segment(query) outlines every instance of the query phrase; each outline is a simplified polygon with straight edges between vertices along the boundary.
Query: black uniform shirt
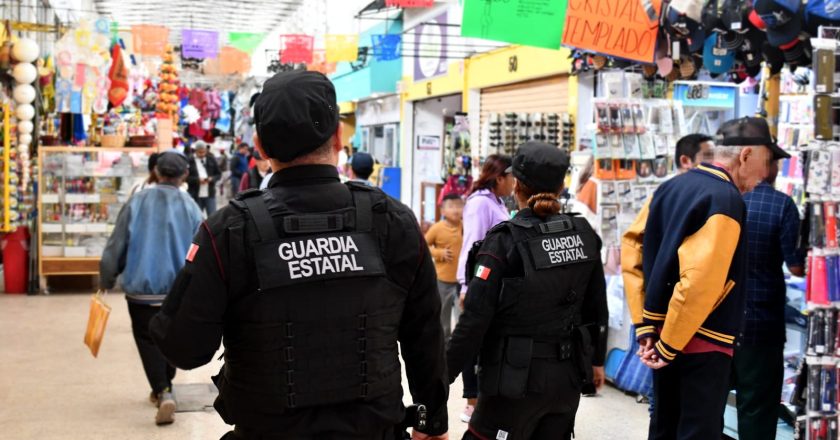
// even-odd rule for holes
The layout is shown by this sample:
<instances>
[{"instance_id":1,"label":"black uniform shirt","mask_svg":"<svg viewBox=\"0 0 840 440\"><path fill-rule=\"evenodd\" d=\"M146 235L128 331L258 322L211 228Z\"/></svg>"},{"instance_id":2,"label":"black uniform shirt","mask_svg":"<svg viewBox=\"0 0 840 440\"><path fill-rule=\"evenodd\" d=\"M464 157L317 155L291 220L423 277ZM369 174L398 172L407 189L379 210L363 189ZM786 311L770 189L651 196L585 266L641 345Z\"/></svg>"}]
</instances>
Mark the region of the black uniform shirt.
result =
<instances>
[{"instance_id":1,"label":"black uniform shirt","mask_svg":"<svg viewBox=\"0 0 840 440\"><path fill-rule=\"evenodd\" d=\"M474 358L478 353L485 335L493 322L502 286L502 279L523 277L525 272L522 258L508 229L501 228L491 231L486 237L476 260L476 266L483 266L490 273L484 278L476 276L470 281L465 301L465 308L451 337L447 351L447 360L450 382L454 381L468 360ZM594 345L593 365L600 366L604 364L606 348L606 334L605 327L608 321L605 276L600 261L592 272L583 301L581 313L581 324L596 324L589 327ZM539 220L530 209L524 209L515 216L538 224ZM598 238L598 251L602 246Z\"/></svg>"},{"instance_id":2,"label":"black uniform shirt","mask_svg":"<svg viewBox=\"0 0 840 440\"><path fill-rule=\"evenodd\" d=\"M202 224L194 240L195 244L160 312L151 322L151 332L160 349L173 365L183 369L191 369L208 363L218 350L226 325L236 325L226 319L226 311L236 299L255 292L257 283L252 254L244 251L246 243L257 241L253 223L237 207L229 206L219 211ZM437 291L435 269L428 249L412 212L403 204L383 196L378 202L374 199L374 210L385 208L388 226L383 255L388 279L408 292L399 330L400 351L404 360L413 401L427 405L429 423L427 433L434 435L447 431L447 412L448 384L446 380L442 330L439 324L440 302ZM269 183L268 209L275 212L282 205L297 213L327 212L353 207L352 194L340 181L335 167L315 165L288 168L274 174ZM315 427L320 431L353 433L367 426L374 427L400 423L402 416L401 408L402 395L401 391L367 402L289 411L288 417L270 421L270 426L250 426L246 428L286 432ZM274 216L275 224L280 225L281 217Z\"/></svg>"}]
</instances>

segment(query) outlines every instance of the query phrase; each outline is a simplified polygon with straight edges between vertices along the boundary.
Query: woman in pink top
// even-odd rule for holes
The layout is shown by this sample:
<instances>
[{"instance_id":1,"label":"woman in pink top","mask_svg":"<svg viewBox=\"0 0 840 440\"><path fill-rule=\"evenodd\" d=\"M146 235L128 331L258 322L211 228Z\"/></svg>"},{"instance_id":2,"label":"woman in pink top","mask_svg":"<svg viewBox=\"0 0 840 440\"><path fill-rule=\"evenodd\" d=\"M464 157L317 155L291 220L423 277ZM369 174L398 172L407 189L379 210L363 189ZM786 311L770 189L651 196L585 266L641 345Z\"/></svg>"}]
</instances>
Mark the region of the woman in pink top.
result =
<instances>
[{"instance_id":1,"label":"woman in pink top","mask_svg":"<svg viewBox=\"0 0 840 440\"><path fill-rule=\"evenodd\" d=\"M462 310L467 287L466 283L465 272L474 268L466 268L467 256L474 243L483 239L489 230L501 222L509 220L511 215L500 198L510 196L513 192L514 178L509 171L512 161L509 156L497 155L491 155L486 158L479 178L474 184L467 198L463 214L463 242L458 261L457 279L461 286L461 306ZM478 381L475 370L475 362L471 362L464 367L462 374L464 385L463 397L467 399L467 405L461 417L462 421L468 423L471 417L478 394Z\"/></svg>"}]
</instances>

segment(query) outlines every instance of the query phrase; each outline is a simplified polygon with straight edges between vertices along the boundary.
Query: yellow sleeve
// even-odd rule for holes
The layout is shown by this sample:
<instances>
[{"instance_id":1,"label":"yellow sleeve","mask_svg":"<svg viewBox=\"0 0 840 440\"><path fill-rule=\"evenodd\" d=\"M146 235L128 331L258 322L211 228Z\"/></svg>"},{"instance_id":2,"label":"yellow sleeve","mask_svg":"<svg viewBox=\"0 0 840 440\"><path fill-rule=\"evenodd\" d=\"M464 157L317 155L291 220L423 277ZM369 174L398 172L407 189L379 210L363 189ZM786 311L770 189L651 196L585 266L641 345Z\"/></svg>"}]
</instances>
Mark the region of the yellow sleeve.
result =
<instances>
[{"instance_id":1,"label":"yellow sleeve","mask_svg":"<svg viewBox=\"0 0 840 440\"><path fill-rule=\"evenodd\" d=\"M727 335L707 330L700 327L710 314L724 299L734 286L734 282L726 279L739 241L741 227L737 221L723 214L717 214L710 217L701 229L685 239L679 248L680 280L675 286L669 305L660 339L655 348L664 359L670 361L684 348L695 334L699 332L731 345L734 341L734 335Z\"/></svg>"},{"instance_id":2,"label":"yellow sleeve","mask_svg":"<svg viewBox=\"0 0 840 440\"><path fill-rule=\"evenodd\" d=\"M445 250L435 247L435 245L438 233L438 224L435 224L428 230L425 236L425 239L429 248L434 261L440 261L444 254Z\"/></svg>"},{"instance_id":3,"label":"yellow sleeve","mask_svg":"<svg viewBox=\"0 0 840 440\"><path fill-rule=\"evenodd\" d=\"M636 327L636 338L649 334L653 334L655 330L652 325L643 325L643 311L645 299L643 267L643 244L644 230L648 219L650 202L652 198L648 198L638 215L630 227L623 235L621 247L621 268L626 298L632 322Z\"/></svg>"}]
</instances>

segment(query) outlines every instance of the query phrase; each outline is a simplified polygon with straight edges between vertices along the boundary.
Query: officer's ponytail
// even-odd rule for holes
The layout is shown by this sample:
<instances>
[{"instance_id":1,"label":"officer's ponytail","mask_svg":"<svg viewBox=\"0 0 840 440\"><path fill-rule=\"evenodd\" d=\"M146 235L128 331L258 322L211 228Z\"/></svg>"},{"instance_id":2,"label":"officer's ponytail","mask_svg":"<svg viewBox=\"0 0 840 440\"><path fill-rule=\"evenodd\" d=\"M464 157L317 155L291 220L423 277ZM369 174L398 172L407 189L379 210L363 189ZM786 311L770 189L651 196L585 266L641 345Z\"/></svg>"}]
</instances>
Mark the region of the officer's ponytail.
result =
<instances>
[{"instance_id":1,"label":"officer's ponytail","mask_svg":"<svg viewBox=\"0 0 840 440\"><path fill-rule=\"evenodd\" d=\"M558 194L552 193L539 193L528 198L527 204L533 211L535 215L541 218L546 218L557 214L561 211L561 206Z\"/></svg>"}]
</instances>

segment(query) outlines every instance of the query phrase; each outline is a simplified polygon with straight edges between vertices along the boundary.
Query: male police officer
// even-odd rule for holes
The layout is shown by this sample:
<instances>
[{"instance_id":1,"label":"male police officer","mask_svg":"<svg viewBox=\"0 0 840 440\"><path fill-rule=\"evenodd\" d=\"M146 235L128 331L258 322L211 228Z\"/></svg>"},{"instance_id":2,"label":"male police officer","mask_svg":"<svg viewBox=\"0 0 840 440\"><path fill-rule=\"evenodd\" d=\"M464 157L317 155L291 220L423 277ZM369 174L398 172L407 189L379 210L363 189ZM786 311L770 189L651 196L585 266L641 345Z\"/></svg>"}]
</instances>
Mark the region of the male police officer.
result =
<instances>
[{"instance_id":1,"label":"male police officer","mask_svg":"<svg viewBox=\"0 0 840 440\"><path fill-rule=\"evenodd\" d=\"M428 249L410 210L377 189L358 184L341 185L336 167L341 141L335 91L330 81L319 72L293 71L279 74L267 81L255 106L256 148L271 161L274 172L267 191L252 190L240 194L235 201L202 224L170 296L152 325L152 332L163 353L179 368L195 368L210 361L224 336L225 366L215 380L221 394L214 405L225 422L236 425L226 439L392 439L404 413L397 344L399 340L414 401L426 405L426 423L416 427L415 439L435 435L446 438L448 393L435 271Z\"/></svg>"}]
</instances>

